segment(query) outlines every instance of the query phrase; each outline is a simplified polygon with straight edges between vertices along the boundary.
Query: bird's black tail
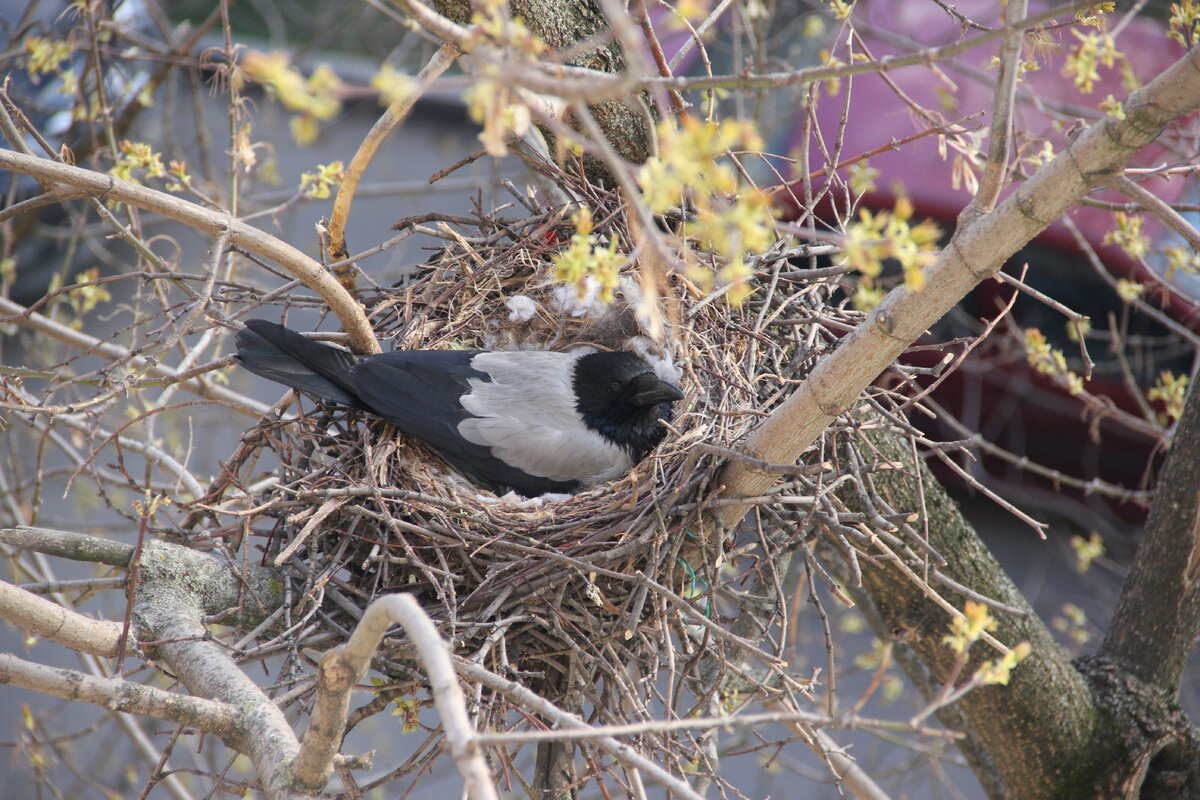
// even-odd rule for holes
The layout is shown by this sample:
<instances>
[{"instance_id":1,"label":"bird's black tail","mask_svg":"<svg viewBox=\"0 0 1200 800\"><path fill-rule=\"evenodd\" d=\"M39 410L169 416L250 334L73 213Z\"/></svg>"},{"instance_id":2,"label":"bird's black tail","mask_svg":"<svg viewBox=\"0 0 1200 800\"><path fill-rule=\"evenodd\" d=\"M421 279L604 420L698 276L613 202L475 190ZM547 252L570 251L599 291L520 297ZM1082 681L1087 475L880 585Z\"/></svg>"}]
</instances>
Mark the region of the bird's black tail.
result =
<instances>
[{"instance_id":1,"label":"bird's black tail","mask_svg":"<svg viewBox=\"0 0 1200 800\"><path fill-rule=\"evenodd\" d=\"M311 341L303 336L280 325L264 320L255 319L246 321L246 326L236 334L237 359L247 370L320 399L362 408L362 402L354 390L349 370L359 361L353 354L337 348Z\"/></svg>"}]
</instances>

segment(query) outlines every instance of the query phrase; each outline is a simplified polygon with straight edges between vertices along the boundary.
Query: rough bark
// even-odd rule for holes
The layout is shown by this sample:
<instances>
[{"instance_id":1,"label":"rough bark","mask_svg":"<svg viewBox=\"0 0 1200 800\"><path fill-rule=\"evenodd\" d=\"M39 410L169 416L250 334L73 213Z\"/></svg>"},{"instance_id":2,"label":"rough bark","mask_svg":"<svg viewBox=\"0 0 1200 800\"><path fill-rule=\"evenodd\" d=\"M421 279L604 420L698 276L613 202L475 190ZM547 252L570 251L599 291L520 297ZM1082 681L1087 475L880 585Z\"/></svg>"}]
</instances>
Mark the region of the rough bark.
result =
<instances>
[{"instance_id":1,"label":"rough bark","mask_svg":"<svg viewBox=\"0 0 1200 800\"><path fill-rule=\"evenodd\" d=\"M289 767L298 752L299 745L284 714L241 669L234 665L219 645L211 641L202 620L202 610L189 589L166 584L152 587L135 606L135 617L146 640L159 642L148 649L155 659L161 661L195 696L219 699L240 709L236 732L226 740L230 746L251 758L267 798L299 797L317 793L321 786L294 787Z\"/></svg>"},{"instance_id":2,"label":"rough bark","mask_svg":"<svg viewBox=\"0 0 1200 800\"><path fill-rule=\"evenodd\" d=\"M884 433L874 438L882 456L906 465L906 471L887 471L875 474L876 489L896 508L920 508L917 493L923 484L929 517L930 545L949 561L942 573L999 602L1025 611L1024 617L993 611L1000 624L995 636L1009 646L1025 640L1033 646L1032 654L1014 670L1009 686L987 686L971 692L953 706L954 726L970 737L963 750L976 772L994 779L984 783L991 798L1077 800L1081 798L1195 797L1200 759L1196 733L1174 700L1174 685L1169 692L1127 670L1122 662L1099 656L1072 663L922 461L914 465L909 445L897 435ZM948 630L948 616L893 568L863 564L863 589L870 598L876 631L908 647L920 664L901 662L927 693L938 689L952 669L955 654L941 641ZM1143 640L1141 645L1165 656L1164 647L1187 651L1179 639ZM980 660L996 656L977 643L967 675ZM1156 502L1156 509L1174 507L1170 490ZM944 591L945 596L960 608L965 599ZM918 470L923 474L919 485L914 476Z\"/></svg>"},{"instance_id":3,"label":"rough bark","mask_svg":"<svg viewBox=\"0 0 1200 800\"><path fill-rule=\"evenodd\" d=\"M999 626L994 635L1009 647L1025 640L1032 645L1032 654L1013 671L1010 686L989 686L972 691L956 704L975 749L985 751L1004 783L1003 797L1038 798L1078 798L1090 796L1086 789L1111 755L1095 745L1099 720L1088 685L957 508L922 462L914 464L908 443L895 434L880 434L874 438L882 456L905 465L905 471L887 471L874 475L876 487L894 508L920 509L916 471L922 470L931 546L949 562L942 572L960 583L999 602L1023 610L1023 617L994 610ZM886 629L880 633L909 646L929 671L933 687L939 687L949 677L956 655L942 640L949 631L947 613L922 594L901 572L886 564L873 566L863 563L863 585ZM983 660L997 657L980 641L972 650L972 661L963 675L969 675ZM961 608L966 598L942 592L949 601Z\"/></svg>"},{"instance_id":4,"label":"rough bark","mask_svg":"<svg viewBox=\"0 0 1200 800\"><path fill-rule=\"evenodd\" d=\"M1080 658L1076 666L1090 683L1101 718L1096 741L1107 750L1114 752L1112 760L1097 778L1092 797L1137 800L1184 800L1200 796L1200 739L1195 728L1176 702L1173 691L1165 691L1136 677L1124 663L1101 655Z\"/></svg>"},{"instance_id":5,"label":"rough bark","mask_svg":"<svg viewBox=\"0 0 1200 800\"><path fill-rule=\"evenodd\" d=\"M626 67L626 60L618 43L607 34L608 24L596 0L510 0L510 9L513 16L521 18L530 31L555 51L574 48L585 42L596 41L596 46L582 50L567 61L569 65L589 68L612 74L620 74ZM624 102L609 100L589 105L590 110L612 146L623 159L636 164L644 162L651 151L647 125L648 111ZM439 13L462 25L468 24L471 17L471 3L467 0L437 0L432 4ZM591 180L608 172L599 162L587 157L584 165ZM543 128L543 133L549 141L553 140L552 134Z\"/></svg>"},{"instance_id":6,"label":"rough bark","mask_svg":"<svg viewBox=\"0 0 1200 800\"><path fill-rule=\"evenodd\" d=\"M1156 495L1131 572L1126 580L1115 616L1103 644L1102 654L1122 663L1137 678L1175 697L1186 659L1200 627L1200 450L1200 397L1193 385L1175 433L1168 458L1158 482Z\"/></svg>"},{"instance_id":7,"label":"rough bark","mask_svg":"<svg viewBox=\"0 0 1200 800\"><path fill-rule=\"evenodd\" d=\"M265 619L283 602L281 581L272 570L245 565L237 575L225 561L186 548L151 540L144 543L140 561L139 579L133 611L138 640L149 657L161 662L194 696L220 700L239 709L236 731L225 742L251 757L268 798L301 796L291 779L290 766L299 746L282 711L264 695L262 691L209 636L203 618L239 608L238 621L250 628ZM315 792L321 787L301 787Z\"/></svg>"},{"instance_id":8,"label":"rough bark","mask_svg":"<svg viewBox=\"0 0 1200 800\"><path fill-rule=\"evenodd\" d=\"M1193 387L1185 404L1131 571L1126 579L1118 606L1099 655L1080 661L1079 668L1088 677L1107 714L1107 729L1122 743L1125 761L1135 769L1113 770L1107 785L1114 796L1167 797L1194 797L1200 795L1200 750L1195 729L1178 706L1178 691L1185 664L1200 628L1200 475L1200 397Z\"/></svg>"}]
</instances>

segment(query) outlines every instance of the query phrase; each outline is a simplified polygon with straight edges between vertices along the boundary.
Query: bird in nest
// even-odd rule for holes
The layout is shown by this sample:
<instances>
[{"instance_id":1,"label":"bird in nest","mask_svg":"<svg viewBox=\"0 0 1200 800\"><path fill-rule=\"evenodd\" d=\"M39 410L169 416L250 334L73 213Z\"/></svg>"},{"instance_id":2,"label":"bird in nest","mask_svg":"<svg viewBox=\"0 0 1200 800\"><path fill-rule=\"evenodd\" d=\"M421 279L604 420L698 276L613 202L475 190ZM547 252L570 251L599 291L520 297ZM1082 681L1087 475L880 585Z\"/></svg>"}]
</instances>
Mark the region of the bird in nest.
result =
<instances>
[{"instance_id":1,"label":"bird in nest","mask_svg":"<svg viewBox=\"0 0 1200 800\"><path fill-rule=\"evenodd\" d=\"M623 476L663 440L674 402L684 395L642 358L628 352L586 352L442 350L397 351L364 357L311 340L279 324L251 319L236 335L237 359L249 371L325 401L346 405L382 417L404 433L425 443L447 463L473 481L500 494L511 490L528 498L548 493L569 493Z\"/></svg>"}]
</instances>

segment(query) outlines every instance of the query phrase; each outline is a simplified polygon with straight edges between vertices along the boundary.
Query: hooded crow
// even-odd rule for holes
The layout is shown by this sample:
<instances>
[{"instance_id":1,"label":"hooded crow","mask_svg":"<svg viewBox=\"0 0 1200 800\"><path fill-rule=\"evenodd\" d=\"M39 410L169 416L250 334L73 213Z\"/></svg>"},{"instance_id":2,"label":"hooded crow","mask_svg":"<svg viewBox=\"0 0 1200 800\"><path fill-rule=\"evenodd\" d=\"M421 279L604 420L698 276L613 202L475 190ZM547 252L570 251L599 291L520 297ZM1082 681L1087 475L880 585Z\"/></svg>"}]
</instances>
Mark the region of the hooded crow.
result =
<instances>
[{"instance_id":1,"label":"hooded crow","mask_svg":"<svg viewBox=\"0 0 1200 800\"><path fill-rule=\"evenodd\" d=\"M392 423L403 433L422 441L468 478L497 492L513 491L531 497L551 492L567 493L623 475L664 439L672 403L683 396L676 386L659 378L650 365L630 352L565 353L544 351L415 350L362 356L312 341L280 325L263 320L249 320L236 336L237 360L250 371L317 398L367 411Z\"/></svg>"}]
</instances>

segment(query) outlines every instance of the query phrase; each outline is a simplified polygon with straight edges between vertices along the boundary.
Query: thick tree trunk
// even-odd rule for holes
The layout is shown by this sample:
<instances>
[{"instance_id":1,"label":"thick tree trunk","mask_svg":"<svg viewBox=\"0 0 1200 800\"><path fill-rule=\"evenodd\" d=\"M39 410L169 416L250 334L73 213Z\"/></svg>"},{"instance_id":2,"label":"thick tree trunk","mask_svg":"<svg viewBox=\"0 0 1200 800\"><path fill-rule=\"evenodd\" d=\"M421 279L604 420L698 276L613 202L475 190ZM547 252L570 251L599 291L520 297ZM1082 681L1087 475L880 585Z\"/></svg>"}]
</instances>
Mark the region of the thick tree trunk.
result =
<instances>
[{"instance_id":1,"label":"thick tree trunk","mask_svg":"<svg viewBox=\"0 0 1200 800\"><path fill-rule=\"evenodd\" d=\"M1000 625L994 636L1009 646L1028 641L1033 653L1014 670L1009 686L987 686L971 692L953 706L954 724L970 738L963 750L978 773L1000 779L984 782L992 798L1050 799L1169 797L1199 797L1195 775L1200 759L1195 732L1174 701L1174 687L1168 694L1110 657L1086 658L1073 665L922 461L914 464L907 440L885 432L874 437L881 456L906 465L906 470L878 472L873 479L882 496L898 509L919 509L917 470L921 473L929 524L930 545L949 561L942 573L979 593L1025 612L1023 616L992 611ZM863 588L870 597L876 632L910 649L920 664L900 661L926 692L935 692L949 676L955 655L942 640L948 631L948 615L926 597L903 574L888 565L863 566ZM1143 640L1147 663L1178 660L1172 649L1186 654L1187 646L1167 639ZM997 657L982 642L975 645L965 677L983 660ZM1175 508L1174 493L1165 483L1154 509ZM1188 424L1200 429L1200 401L1184 415L1198 418ZM1171 452L1191 451L1184 459L1192 462L1200 449L1194 444ZM944 591L946 598L960 608L966 598ZM1149 537L1142 547L1149 559ZM1193 493L1197 481L1186 484Z\"/></svg>"},{"instance_id":2,"label":"thick tree trunk","mask_svg":"<svg viewBox=\"0 0 1200 800\"><path fill-rule=\"evenodd\" d=\"M1200 628L1200 438L1200 398L1193 385L1174 436L1169 457L1158 482L1156 497L1139 546L1136 561L1125 583L1118 607L1103 646L1103 654L1122 663L1134 676L1174 697L1191 645Z\"/></svg>"},{"instance_id":3,"label":"thick tree trunk","mask_svg":"<svg viewBox=\"0 0 1200 800\"><path fill-rule=\"evenodd\" d=\"M1003 782L1003 797L1020 798L1088 797L1087 786L1112 755L1094 747L1099 720L1088 685L1014 585L922 461L914 464L908 442L896 434L880 434L873 438L883 457L904 464L904 470L877 472L873 479L882 496L896 509L920 509L919 491L923 488L928 512L929 544L949 562L941 571L957 582L1006 605L1023 610L1023 617L993 610L1000 625L993 635L1008 646L1029 641L1033 653L1015 669L1009 686L989 686L972 691L955 705L973 745L964 752L985 752ZM863 565L863 586L885 628L879 634L910 647L928 671L927 687L936 691L950 675L956 655L942 639L949 631L949 616L897 569L885 562L875 566ZM981 661L999 656L980 641L972 649L972 660L963 677L969 676ZM966 598L944 591L946 599L961 609ZM921 486L915 478L917 470L923 471Z\"/></svg>"}]
</instances>

